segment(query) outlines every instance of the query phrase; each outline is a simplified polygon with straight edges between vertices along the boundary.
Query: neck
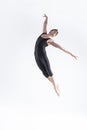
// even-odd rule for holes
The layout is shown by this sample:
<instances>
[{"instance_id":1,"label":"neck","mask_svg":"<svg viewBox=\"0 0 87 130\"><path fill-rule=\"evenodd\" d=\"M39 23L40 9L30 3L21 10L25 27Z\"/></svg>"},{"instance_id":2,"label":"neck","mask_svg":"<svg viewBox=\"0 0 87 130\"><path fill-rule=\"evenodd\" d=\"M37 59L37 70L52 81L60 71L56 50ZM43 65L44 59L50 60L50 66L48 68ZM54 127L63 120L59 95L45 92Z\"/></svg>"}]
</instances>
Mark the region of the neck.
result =
<instances>
[{"instance_id":1,"label":"neck","mask_svg":"<svg viewBox=\"0 0 87 130\"><path fill-rule=\"evenodd\" d=\"M48 35L50 37L52 37L49 32Z\"/></svg>"}]
</instances>

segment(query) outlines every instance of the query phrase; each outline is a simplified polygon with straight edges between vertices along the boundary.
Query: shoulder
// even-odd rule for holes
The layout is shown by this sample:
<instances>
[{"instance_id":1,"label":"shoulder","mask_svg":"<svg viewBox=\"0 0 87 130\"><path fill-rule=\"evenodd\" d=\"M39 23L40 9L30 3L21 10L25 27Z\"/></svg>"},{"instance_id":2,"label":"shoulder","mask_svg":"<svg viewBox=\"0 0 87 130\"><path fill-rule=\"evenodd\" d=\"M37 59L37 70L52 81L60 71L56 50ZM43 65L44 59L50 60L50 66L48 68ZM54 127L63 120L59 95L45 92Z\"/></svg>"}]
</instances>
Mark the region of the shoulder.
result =
<instances>
[{"instance_id":1,"label":"shoulder","mask_svg":"<svg viewBox=\"0 0 87 130\"><path fill-rule=\"evenodd\" d=\"M47 32L44 32L40 35L43 36L47 35Z\"/></svg>"},{"instance_id":2,"label":"shoulder","mask_svg":"<svg viewBox=\"0 0 87 130\"><path fill-rule=\"evenodd\" d=\"M53 40L53 39L50 38L46 41L49 43L55 42Z\"/></svg>"},{"instance_id":3,"label":"shoulder","mask_svg":"<svg viewBox=\"0 0 87 130\"><path fill-rule=\"evenodd\" d=\"M47 32L42 32L41 35L47 35Z\"/></svg>"},{"instance_id":4,"label":"shoulder","mask_svg":"<svg viewBox=\"0 0 87 130\"><path fill-rule=\"evenodd\" d=\"M42 38L47 39L49 38L48 34L45 32L44 31L41 35Z\"/></svg>"},{"instance_id":5,"label":"shoulder","mask_svg":"<svg viewBox=\"0 0 87 130\"><path fill-rule=\"evenodd\" d=\"M54 42L50 37L47 41L47 44L50 45Z\"/></svg>"}]
</instances>

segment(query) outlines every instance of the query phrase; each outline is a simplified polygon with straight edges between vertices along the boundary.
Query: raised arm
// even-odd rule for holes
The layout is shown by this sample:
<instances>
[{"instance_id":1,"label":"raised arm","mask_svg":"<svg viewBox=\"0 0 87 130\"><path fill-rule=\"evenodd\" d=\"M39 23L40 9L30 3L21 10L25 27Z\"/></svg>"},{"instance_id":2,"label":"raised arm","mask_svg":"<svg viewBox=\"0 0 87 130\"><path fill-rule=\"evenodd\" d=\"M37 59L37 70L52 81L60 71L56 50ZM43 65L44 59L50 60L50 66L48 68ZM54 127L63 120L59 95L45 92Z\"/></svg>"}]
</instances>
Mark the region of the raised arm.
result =
<instances>
[{"instance_id":1,"label":"raised arm","mask_svg":"<svg viewBox=\"0 0 87 130\"><path fill-rule=\"evenodd\" d=\"M43 25L43 33L46 32L47 34L47 28L48 18L46 14L45 13L43 17L45 17L45 19Z\"/></svg>"},{"instance_id":2,"label":"raised arm","mask_svg":"<svg viewBox=\"0 0 87 130\"><path fill-rule=\"evenodd\" d=\"M77 59L77 56L76 56L70 52L66 50L57 43L56 43L52 40L48 40L48 44L50 44L55 47L58 48L66 53L70 55L76 59Z\"/></svg>"}]
</instances>

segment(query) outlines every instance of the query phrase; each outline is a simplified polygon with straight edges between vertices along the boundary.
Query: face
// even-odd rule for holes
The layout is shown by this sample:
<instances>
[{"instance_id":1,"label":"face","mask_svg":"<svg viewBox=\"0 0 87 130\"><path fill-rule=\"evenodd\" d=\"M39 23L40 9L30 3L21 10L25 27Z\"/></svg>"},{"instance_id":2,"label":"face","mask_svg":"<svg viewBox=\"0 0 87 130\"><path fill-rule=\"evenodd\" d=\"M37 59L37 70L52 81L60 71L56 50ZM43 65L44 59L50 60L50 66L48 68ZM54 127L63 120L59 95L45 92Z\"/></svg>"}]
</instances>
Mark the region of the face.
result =
<instances>
[{"instance_id":1,"label":"face","mask_svg":"<svg viewBox=\"0 0 87 130\"><path fill-rule=\"evenodd\" d=\"M52 37L56 36L58 33L58 31L57 30L53 30L49 32Z\"/></svg>"}]
</instances>

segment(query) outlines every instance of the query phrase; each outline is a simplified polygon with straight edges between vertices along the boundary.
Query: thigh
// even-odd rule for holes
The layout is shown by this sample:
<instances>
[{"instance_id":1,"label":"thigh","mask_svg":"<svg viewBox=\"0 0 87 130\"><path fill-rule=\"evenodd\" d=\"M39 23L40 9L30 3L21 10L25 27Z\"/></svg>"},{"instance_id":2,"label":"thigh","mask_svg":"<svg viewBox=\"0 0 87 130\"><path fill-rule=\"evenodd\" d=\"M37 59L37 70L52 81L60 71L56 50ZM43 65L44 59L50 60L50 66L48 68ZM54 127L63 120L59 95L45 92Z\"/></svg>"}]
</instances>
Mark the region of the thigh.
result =
<instances>
[{"instance_id":1,"label":"thigh","mask_svg":"<svg viewBox=\"0 0 87 130\"><path fill-rule=\"evenodd\" d=\"M36 61L39 68L42 72L45 77L48 77L49 75L49 74L46 68L40 59L36 60Z\"/></svg>"},{"instance_id":2,"label":"thigh","mask_svg":"<svg viewBox=\"0 0 87 130\"><path fill-rule=\"evenodd\" d=\"M42 64L44 65L46 69L49 69L50 67L50 63L48 58L45 54L41 59Z\"/></svg>"},{"instance_id":3,"label":"thigh","mask_svg":"<svg viewBox=\"0 0 87 130\"><path fill-rule=\"evenodd\" d=\"M44 58L41 59L41 61L43 64L47 73L49 74L47 75L52 75L52 73L49 60L47 56L46 55L42 57Z\"/></svg>"}]
</instances>

